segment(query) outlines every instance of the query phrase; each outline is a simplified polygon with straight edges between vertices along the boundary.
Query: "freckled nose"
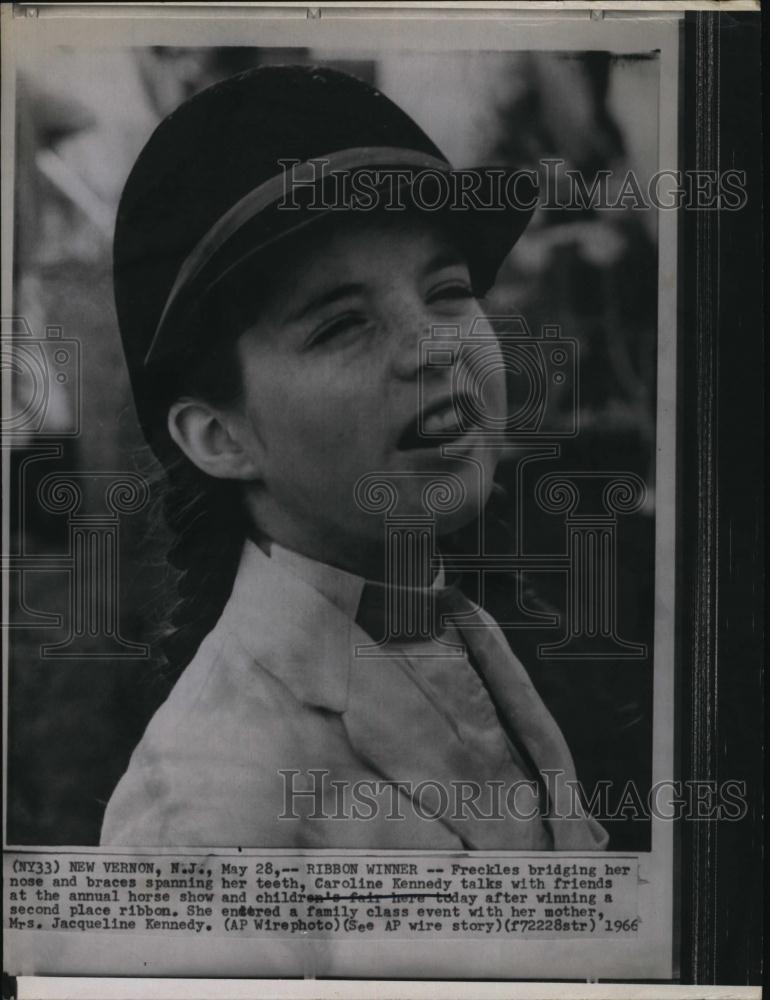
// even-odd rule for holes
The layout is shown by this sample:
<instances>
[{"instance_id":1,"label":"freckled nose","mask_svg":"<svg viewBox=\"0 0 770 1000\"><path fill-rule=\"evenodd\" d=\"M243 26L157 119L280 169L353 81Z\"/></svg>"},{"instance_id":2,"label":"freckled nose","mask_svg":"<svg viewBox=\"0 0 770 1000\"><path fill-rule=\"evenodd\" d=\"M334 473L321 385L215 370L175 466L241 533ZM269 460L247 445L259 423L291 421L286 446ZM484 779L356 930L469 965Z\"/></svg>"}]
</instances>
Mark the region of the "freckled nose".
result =
<instances>
[{"instance_id":1,"label":"freckled nose","mask_svg":"<svg viewBox=\"0 0 770 1000\"><path fill-rule=\"evenodd\" d=\"M416 379L422 365L423 345L431 336L430 322L422 312L414 311L405 312L394 321L391 336L392 348L392 367L394 375L401 379Z\"/></svg>"}]
</instances>

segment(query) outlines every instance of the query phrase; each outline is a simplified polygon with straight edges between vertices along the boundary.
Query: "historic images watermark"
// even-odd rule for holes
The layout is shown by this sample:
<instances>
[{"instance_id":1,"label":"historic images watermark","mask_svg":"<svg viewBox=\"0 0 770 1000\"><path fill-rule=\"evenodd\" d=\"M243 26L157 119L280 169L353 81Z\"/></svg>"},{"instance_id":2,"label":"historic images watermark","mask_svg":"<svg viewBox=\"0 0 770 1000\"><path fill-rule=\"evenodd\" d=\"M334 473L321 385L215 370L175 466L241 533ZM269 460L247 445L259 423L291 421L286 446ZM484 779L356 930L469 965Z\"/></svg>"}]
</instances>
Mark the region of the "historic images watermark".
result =
<instances>
[{"instance_id":1,"label":"historic images watermark","mask_svg":"<svg viewBox=\"0 0 770 1000\"><path fill-rule=\"evenodd\" d=\"M120 631L120 518L144 510L149 500L149 485L141 475L126 471L87 471L65 468L39 476L37 470L41 463L64 462L64 440L78 438L82 428L83 361L80 340L64 336L61 326L46 326L43 337L35 333L25 317L3 317L2 322L2 376L4 401L0 429L3 446L16 450L19 456L13 479L16 493L10 505L17 523L11 525L12 547L2 555L1 569L10 579L11 608L3 627L12 630L54 630L65 637L40 645L42 659L148 658L149 646L126 639ZM66 518L66 550L42 552L31 548L26 528L35 505L46 516ZM31 574L58 573L62 580L62 600L56 609L32 607L27 599L27 579Z\"/></svg>"},{"instance_id":2,"label":"historic images watermark","mask_svg":"<svg viewBox=\"0 0 770 1000\"><path fill-rule=\"evenodd\" d=\"M283 173L278 179L282 184L277 209L285 211L372 211L378 209L402 211L411 206L425 212L474 210L494 212L507 209L527 211L643 210L740 211L747 203L747 172L733 167L722 171L662 169L642 179L632 170L617 173L605 168L589 176L568 166L563 158L543 158L535 168L512 171L501 168L455 171L440 163L422 166L361 166L351 170L348 158L341 160L341 153L302 162L293 158L279 160Z\"/></svg>"},{"instance_id":3,"label":"historic images watermark","mask_svg":"<svg viewBox=\"0 0 770 1000\"><path fill-rule=\"evenodd\" d=\"M38 438L60 438L77 437L81 428L82 355L79 340L63 336L63 327L48 325L42 336L35 334L25 317L3 317L0 321L1 344L0 365L4 388L9 390L0 420L0 431L3 441L10 444L25 441L31 434Z\"/></svg>"},{"instance_id":4,"label":"historic images watermark","mask_svg":"<svg viewBox=\"0 0 770 1000\"><path fill-rule=\"evenodd\" d=\"M426 779L416 782L409 780L362 779L357 781L333 779L327 769L300 770L289 768L279 770L283 786L283 807L278 819L288 821L302 819L372 821L380 819L396 822L407 820L407 811L420 820L484 821L552 819L581 821L587 814L604 823L618 820L713 821L739 822L747 814L746 783L740 780L659 780L644 792L631 780L618 789L609 781L598 781L589 793L579 781L553 768L542 771L542 782L524 779L512 782L463 780L445 781ZM569 791L567 796L551 794L561 780Z\"/></svg>"},{"instance_id":5,"label":"historic images watermark","mask_svg":"<svg viewBox=\"0 0 770 1000\"><path fill-rule=\"evenodd\" d=\"M357 482L354 496L361 511L383 520L386 592L388 597L387 634L357 648L358 656L400 655L393 640L432 638L438 644L419 655L447 656L441 634L449 619L440 606L438 592L427 586L436 573L474 575L482 599L487 581L506 572L511 580L511 620L498 622L503 628L539 627L557 631L558 637L537 649L540 656L558 659L595 660L644 659L648 646L620 634L618 519L639 512L648 497L645 483L636 473L624 470L561 469L540 474L530 495L525 491L523 470L535 462L560 460L562 441L576 437L580 432L579 379L580 345L576 339L564 336L558 325L547 325L534 334L522 315L478 316L466 331L452 325L434 326L420 342L415 444L440 449L448 469L400 472L372 471ZM489 494L484 463L461 446L464 436L476 433L481 447L505 452L513 471L514 494L507 499L513 522L506 551L489 551L484 509L480 509L473 544L461 553L439 552L440 521L465 504L470 478L475 494ZM567 579L565 609L562 615L531 610L523 600L524 578L539 572L560 573ZM543 513L563 518L564 546L560 553L532 551L527 544L526 516L533 507ZM438 419L434 405L436 373L443 373L449 396ZM502 379L507 387L508 403L502 415L490 401ZM414 575L415 566L421 569L424 586L402 584ZM421 507L414 509L414 486L420 487ZM462 464L466 479L457 470Z\"/></svg>"}]
</instances>

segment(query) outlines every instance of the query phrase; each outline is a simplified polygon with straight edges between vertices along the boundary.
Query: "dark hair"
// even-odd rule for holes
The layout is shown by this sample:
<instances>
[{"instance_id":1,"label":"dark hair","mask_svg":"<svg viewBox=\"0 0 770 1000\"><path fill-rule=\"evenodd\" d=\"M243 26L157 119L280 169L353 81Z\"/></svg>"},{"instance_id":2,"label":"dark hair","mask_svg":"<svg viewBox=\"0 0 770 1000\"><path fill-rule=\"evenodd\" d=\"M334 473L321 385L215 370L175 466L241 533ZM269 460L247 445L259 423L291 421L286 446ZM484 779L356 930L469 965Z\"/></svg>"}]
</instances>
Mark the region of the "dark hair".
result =
<instances>
[{"instance_id":1,"label":"dark hair","mask_svg":"<svg viewBox=\"0 0 770 1000\"><path fill-rule=\"evenodd\" d=\"M249 322L244 314L245 294L230 281L214 289L201 305L188 341L196 347L175 357L173 362L153 372L148 391L154 409L152 447L163 468L157 506L171 540L166 559L177 574L175 601L165 613L166 620L159 628L159 644L166 661L163 669L164 681L173 682L195 654L201 642L216 624L231 592L244 543L250 527L239 482L215 478L201 471L179 448L168 433L167 416L171 403L186 395L221 405L236 403L242 392L241 372L235 350L237 336ZM202 337L200 327L208 327L209 337Z\"/></svg>"}]
</instances>

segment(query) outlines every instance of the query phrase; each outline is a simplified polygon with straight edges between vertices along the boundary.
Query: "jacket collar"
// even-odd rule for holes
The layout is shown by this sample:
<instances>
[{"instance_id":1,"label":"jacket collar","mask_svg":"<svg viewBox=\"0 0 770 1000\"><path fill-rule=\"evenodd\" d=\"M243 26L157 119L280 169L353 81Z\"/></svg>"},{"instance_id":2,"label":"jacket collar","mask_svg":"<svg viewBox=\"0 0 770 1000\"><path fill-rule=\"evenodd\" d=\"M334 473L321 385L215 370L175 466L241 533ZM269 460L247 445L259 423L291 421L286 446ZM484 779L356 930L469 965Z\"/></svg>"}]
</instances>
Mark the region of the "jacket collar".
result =
<instances>
[{"instance_id":1,"label":"jacket collar","mask_svg":"<svg viewBox=\"0 0 770 1000\"><path fill-rule=\"evenodd\" d=\"M246 540L231 596L225 613L226 623L257 662L284 683L300 701L337 712L344 712L348 706L350 669L362 665L355 651L357 647L371 646L371 637L355 621L361 605L384 605L384 585L370 583L361 577L321 563L272 543L270 556L252 540ZM439 589L444 585L443 569L437 576L434 586Z\"/></svg>"},{"instance_id":2,"label":"jacket collar","mask_svg":"<svg viewBox=\"0 0 770 1000\"><path fill-rule=\"evenodd\" d=\"M357 656L356 647L371 647L371 639L354 620L311 584L250 541L245 546L234 587L221 623L259 665L288 687L298 700L341 714L351 743L358 755L386 777L394 780L415 779L428 783L422 798L430 799L431 785L437 781L477 777L481 770L451 727L409 675L409 666L402 657ZM571 757L559 729L534 690L525 671L481 610L458 594L458 627L485 630L492 645L478 665L505 716L519 733L538 769L553 768L560 774L553 797L565 803L568 780L575 777ZM552 824L556 849L600 849L606 842L606 834L591 820ZM497 849L500 843L489 824L469 818L458 823L448 815L441 819L458 833L467 844L478 849ZM509 822L510 843L522 850L520 822Z\"/></svg>"},{"instance_id":3,"label":"jacket collar","mask_svg":"<svg viewBox=\"0 0 770 1000\"><path fill-rule=\"evenodd\" d=\"M287 686L298 700L336 712L345 712L348 700L352 619L308 582L281 562L267 555L249 539L245 544L231 596L221 622L258 664Z\"/></svg>"}]
</instances>

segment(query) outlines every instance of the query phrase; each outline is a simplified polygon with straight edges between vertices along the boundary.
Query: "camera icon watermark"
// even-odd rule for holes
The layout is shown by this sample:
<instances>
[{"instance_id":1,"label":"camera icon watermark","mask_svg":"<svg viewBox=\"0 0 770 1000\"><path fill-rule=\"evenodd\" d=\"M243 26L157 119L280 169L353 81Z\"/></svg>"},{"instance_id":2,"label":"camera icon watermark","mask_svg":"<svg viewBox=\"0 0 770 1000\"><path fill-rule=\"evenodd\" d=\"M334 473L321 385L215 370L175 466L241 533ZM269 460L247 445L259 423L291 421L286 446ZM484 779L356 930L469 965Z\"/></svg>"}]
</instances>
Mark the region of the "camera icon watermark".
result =
<instances>
[{"instance_id":1,"label":"camera icon watermark","mask_svg":"<svg viewBox=\"0 0 770 1000\"><path fill-rule=\"evenodd\" d=\"M575 339L563 337L559 325L545 325L538 336L534 335L521 315L477 317L466 334L456 325L436 325L431 328L431 335L420 342L419 421L418 432L421 438L438 442L456 437L457 433L481 428L491 440L518 441L545 438L562 439L577 436L579 429L579 345ZM450 374L455 423L446 431L431 420L429 403L437 375L448 370ZM503 413L494 402L503 379L508 401Z\"/></svg>"},{"instance_id":2,"label":"camera icon watermark","mask_svg":"<svg viewBox=\"0 0 770 1000\"><path fill-rule=\"evenodd\" d=\"M438 602L426 591L436 578L462 580L483 608L488 585L495 587L507 577L511 601L497 623L502 629L549 629L560 633L554 641L537 645L538 655L552 659L646 659L648 644L626 640L621 613L619 518L640 512L647 498L647 486L637 474L613 468L548 470L539 463L560 463L563 444L580 433L580 345L576 339L563 336L559 325L544 325L535 337L522 315L477 317L468 325L435 325L419 343L417 418L401 436L404 451L422 449L426 465L365 474L353 491L359 511L382 517L386 616L374 646L357 648L358 655L381 655L406 634L410 640L431 640L434 645L425 655L446 655L443 625L455 625L466 632L490 627L486 621L441 609L452 600L451 592ZM540 610L527 599L528 581L537 573L561 576L564 583L564 610ZM460 508L470 498L462 535L447 529L446 507L434 503L445 495ZM563 522L546 521L547 530L560 532L543 549L530 547L528 525L535 523L534 537L543 540L543 515L554 515ZM493 496L491 479L501 456L506 463L505 484L498 488L495 510L486 501ZM427 477L431 489L419 488L420 477ZM436 463L437 454L448 462L442 470Z\"/></svg>"},{"instance_id":3,"label":"camera icon watermark","mask_svg":"<svg viewBox=\"0 0 770 1000\"><path fill-rule=\"evenodd\" d=\"M24 317L5 317L0 320L1 334L1 364L4 401L0 423L1 437L11 439L76 437L81 427L81 350L78 340L63 337L61 326L46 326L43 337L35 335Z\"/></svg>"}]
</instances>

